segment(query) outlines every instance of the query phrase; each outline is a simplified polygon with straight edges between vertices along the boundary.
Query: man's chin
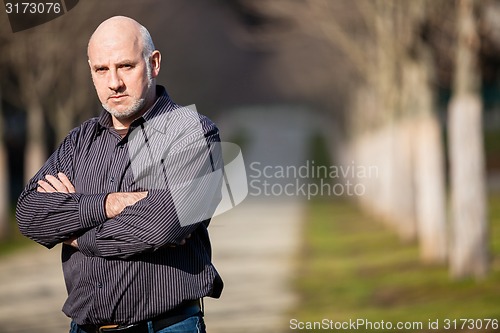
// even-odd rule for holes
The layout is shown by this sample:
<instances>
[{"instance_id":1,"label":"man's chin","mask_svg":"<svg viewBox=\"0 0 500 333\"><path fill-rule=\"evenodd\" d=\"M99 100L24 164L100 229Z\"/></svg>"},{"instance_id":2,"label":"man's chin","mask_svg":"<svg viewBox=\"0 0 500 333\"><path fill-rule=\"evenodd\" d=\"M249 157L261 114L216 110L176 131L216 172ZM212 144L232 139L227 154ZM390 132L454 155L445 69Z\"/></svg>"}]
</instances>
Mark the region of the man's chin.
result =
<instances>
[{"instance_id":1,"label":"man's chin","mask_svg":"<svg viewBox=\"0 0 500 333\"><path fill-rule=\"evenodd\" d=\"M108 112L115 118L119 120L123 120L128 119L135 116L138 112L138 110L132 109L127 109L121 110L113 108L103 105L104 109Z\"/></svg>"}]
</instances>

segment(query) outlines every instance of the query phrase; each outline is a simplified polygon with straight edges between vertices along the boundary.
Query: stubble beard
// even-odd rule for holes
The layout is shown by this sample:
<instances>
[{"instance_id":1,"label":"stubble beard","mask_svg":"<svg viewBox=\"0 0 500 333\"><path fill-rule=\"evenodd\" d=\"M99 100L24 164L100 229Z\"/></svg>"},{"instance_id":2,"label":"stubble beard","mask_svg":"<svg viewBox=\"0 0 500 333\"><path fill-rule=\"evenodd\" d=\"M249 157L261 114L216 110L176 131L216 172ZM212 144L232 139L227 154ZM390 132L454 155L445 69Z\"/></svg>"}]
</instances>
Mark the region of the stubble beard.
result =
<instances>
[{"instance_id":1,"label":"stubble beard","mask_svg":"<svg viewBox=\"0 0 500 333\"><path fill-rule=\"evenodd\" d=\"M145 104L146 100L145 98L140 98L142 99L135 100L133 104L128 108L122 111L119 111L105 104L102 104L103 108L108 112L115 118L119 120L122 120L127 119L132 117L138 113L142 110Z\"/></svg>"}]
</instances>

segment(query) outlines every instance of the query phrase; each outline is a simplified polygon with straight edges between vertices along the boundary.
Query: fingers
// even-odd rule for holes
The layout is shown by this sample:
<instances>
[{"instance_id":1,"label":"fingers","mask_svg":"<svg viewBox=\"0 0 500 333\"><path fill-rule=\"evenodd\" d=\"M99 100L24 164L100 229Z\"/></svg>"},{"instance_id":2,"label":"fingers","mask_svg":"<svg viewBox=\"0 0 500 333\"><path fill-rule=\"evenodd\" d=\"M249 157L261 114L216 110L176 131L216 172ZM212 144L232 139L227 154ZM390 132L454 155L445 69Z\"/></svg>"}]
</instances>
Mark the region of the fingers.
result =
<instances>
[{"instance_id":1,"label":"fingers","mask_svg":"<svg viewBox=\"0 0 500 333\"><path fill-rule=\"evenodd\" d=\"M38 192L51 193L57 192L64 193L75 193L75 188L67 177L64 173L58 173L58 178L51 175L46 175L44 180L40 180L36 183L39 185L37 189Z\"/></svg>"},{"instance_id":2,"label":"fingers","mask_svg":"<svg viewBox=\"0 0 500 333\"><path fill-rule=\"evenodd\" d=\"M187 241L187 238L188 240L191 236L191 234L188 234L186 237L177 244L173 244L169 245L169 247L173 247L185 245Z\"/></svg>"},{"instance_id":3,"label":"fingers","mask_svg":"<svg viewBox=\"0 0 500 333\"><path fill-rule=\"evenodd\" d=\"M55 192L55 189L48 183L42 180L40 180L36 183L38 184L37 190L38 192L49 193Z\"/></svg>"},{"instance_id":4,"label":"fingers","mask_svg":"<svg viewBox=\"0 0 500 333\"><path fill-rule=\"evenodd\" d=\"M65 186L69 193L75 193L75 189L71 182L65 174L59 171L58 176L62 184Z\"/></svg>"},{"instance_id":5,"label":"fingers","mask_svg":"<svg viewBox=\"0 0 500 333\"><path fill-rule=\"evenodd\" d=\"M67 193L69 192L65 185L57 178L51 175L46 175L45 178L56 191L54 192L58 192Z\"/></svg>"}]
</instances>

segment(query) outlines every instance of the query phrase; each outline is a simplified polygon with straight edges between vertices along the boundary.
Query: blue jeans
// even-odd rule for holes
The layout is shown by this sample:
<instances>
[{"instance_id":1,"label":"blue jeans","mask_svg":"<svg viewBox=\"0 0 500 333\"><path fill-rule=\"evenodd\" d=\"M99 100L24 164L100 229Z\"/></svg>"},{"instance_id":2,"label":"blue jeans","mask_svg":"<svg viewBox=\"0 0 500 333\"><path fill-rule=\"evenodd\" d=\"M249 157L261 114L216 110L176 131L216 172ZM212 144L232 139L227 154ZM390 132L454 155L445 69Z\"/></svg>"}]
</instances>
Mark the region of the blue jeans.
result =
<instances>
[{"instance_id":1,"label":"blue jeans","mask_svg":"<svg viewBox=\"0 0 500 333\"><path fill-rule=\"evenodd\" d=\"M206 333L204 321L202 315L195 315L175 324L174 324L159 331L154 332L153 326L151 321L148 322L148 333ZM71 328L69 333L87 333L78 327L77 323L71 322Z\"/></svg>"}]
</instances>

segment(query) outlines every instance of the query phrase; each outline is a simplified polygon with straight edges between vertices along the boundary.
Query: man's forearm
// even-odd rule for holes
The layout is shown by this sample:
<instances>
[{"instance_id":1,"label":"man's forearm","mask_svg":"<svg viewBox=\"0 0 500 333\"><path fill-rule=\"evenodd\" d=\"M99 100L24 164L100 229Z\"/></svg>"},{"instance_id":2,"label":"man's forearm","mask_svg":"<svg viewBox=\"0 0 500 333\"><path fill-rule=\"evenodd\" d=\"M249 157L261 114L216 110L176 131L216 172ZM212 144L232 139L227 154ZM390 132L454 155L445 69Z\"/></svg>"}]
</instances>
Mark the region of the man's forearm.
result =
<instances>
[{"instance_id":1,"label":"man's forearm","mask_svg":"<svg viewBox=\"0 0 500 333\"><path fill-rule=\"evenodd\" d=\"M113 218L121 213L123 209L134 204L147 196L147 192L116 192L114 193L109 193L106 197L104 205L105 207L106 217L109 219ZM71 237L63 242L64 244L69 245L75 248L78 248L78 237Z\"/></svg>"},{"instance_id":2,"label":"man's forearm","mask_svg":"<svg viewBox=\"0 0 500 333\"><path fill-rule=\"evenodd\" d=\"M106 196L105 205L105 210L107 218L113 218L120 214L125 208L134 204L146 197L147 197L148 192L113 192L115 193L110 193Z\"/></svg>"},{"instance_id":3,"label":"man's forearm","mask_svg":"<svg viewBox=\"0 0 500 333\"><path fill-rule=\"evenodd\" d=\"M105 194L85 195L74 193L41 193L37 191L30 191L23 193L18 203L16 214L20 231L26 236L43 245L49 248L68 239L71 236L80 234L85 231L104 222L106 218L104 207Z\"/></svg>"}]
</instances>

